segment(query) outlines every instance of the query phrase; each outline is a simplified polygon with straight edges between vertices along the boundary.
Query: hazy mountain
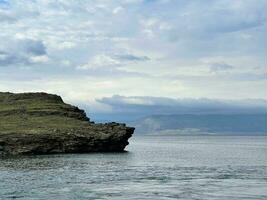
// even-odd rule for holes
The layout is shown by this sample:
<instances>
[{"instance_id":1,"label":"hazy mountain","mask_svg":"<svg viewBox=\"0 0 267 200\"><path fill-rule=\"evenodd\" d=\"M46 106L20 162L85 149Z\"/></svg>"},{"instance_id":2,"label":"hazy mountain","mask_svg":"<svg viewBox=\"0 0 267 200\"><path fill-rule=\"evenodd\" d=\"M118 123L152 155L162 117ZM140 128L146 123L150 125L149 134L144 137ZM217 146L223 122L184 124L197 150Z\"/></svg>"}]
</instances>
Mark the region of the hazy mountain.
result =
<instances>
[{"instance_id":1,"label":"hazy mountain","mask_svg":"<svg viewBox=\"0 0 267 200\"><path fill-rule=\"evenodd\" d=\"M96 100L100 106L101 110L96 110L97 107L91 106L90 107L82 106L89 113L93 120L98 121L108 121L112 120L125 122L129 122L134 121L145 118L147 116L170 115L203 115L201 116L210 115L230 115L243 114L241 115L267 114L267 100L259 99L226 100L220 99L208 99L204 98L200 99L179 99L158 97L144 96L132 96L130 97L124 96L115 95L111 97L107 97Z\"/></svg>"},{"instance_id":2,"label":"hazy mountain","mask_svg":"<svg viewBox=\"0 0 267 200\"><path fill-rule=\"evenodd\" d=\"M143 134L219 134L242 135L267 135L267 114L203 114L199 115L195 114L181 114L177 115L154 115L142 118L132 123L136 128L136 133Z\"/></svg>"},{"instance_id":3,"label":"hazy mountain","mask_svg":"<svg viewBox=\"0 0 267 200\"><path fill-rule=\"evenodd\" d=\"M121 121L136 127L136 133L143 134L149 133L150 134L197 134L225 134L244 135L267 134L267 101L262 99L248 99L234 100L212 99L178 99L158 97L140 96L139 97L131 96L131 97L115 95L115 96L99 99L98 102L104 108L109 108L109 112L98 112L92 108L90 112L93 120L104 122L112 120Z\"/></svg>"}]
</instances>

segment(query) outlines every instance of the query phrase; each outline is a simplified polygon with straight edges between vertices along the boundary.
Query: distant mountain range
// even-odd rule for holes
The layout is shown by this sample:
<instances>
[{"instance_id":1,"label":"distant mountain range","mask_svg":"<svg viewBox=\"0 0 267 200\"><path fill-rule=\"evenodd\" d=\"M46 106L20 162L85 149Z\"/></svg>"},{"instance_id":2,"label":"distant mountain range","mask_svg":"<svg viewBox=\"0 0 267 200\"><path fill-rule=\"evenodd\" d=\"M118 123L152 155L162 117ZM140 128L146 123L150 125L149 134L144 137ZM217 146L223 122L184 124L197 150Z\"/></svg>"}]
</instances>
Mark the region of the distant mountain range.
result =
<instances>
[{"instance_id":1,"label":"distant mountain range","mask_svg":"<svg viewBox=\"0 0 267 200\"><path fill-rule=\"evenodd\" d=\"M207 134L230 135L267 135L267 114L198 114L174 114L172 115L153 115L146 117L142 118L131 123L131 125L136 127L136 134L180 134L184 135L201 134Z\"/></svg>"},{"instance_id":2,"label":"distant mountain range","mask_svg":"<svg viewBox=\"0 0 267 200\"><path fill-rule=\"evenodd\" d=\"M177 99L162 97L136 96L125 96L113 95L115 96L99 99L97 102L109 108L109 112L98 112L92 108L88 109L88 113L91 113L92 119L100 122L115 121L121 121L137 128L135 134L188 134L190 135L195 134L250 135L267 135L267 100L263 99L238 99L234 100L212 99L203 98L197 99Z\"/></svg>"}]
</instances>

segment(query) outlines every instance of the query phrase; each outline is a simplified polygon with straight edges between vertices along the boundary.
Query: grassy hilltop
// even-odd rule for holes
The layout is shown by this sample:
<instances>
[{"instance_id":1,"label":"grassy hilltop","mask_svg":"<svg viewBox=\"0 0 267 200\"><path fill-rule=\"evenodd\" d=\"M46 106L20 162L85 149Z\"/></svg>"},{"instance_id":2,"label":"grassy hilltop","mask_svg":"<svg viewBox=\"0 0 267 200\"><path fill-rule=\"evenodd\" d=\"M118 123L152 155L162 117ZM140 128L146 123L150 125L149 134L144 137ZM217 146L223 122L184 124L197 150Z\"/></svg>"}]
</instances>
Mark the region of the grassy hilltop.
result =
<instances>
[{"instance_id":1,"label":"grassy hilltop","mask_svg":"<svg viewBox=\"0 0 267 200\"><path fill-rule=\"evenodd\" d=\"M77 107L66 104L62 101L61 97L54 95L43 93L24 93L20 94L4 93L0 93L0 134L12 132L33 133L33 132L40 133L44 131L56 129L66 130L71 129L79 129L88 128L88 119L84 111L77 108Z\"/></svg>"}]
</instances>

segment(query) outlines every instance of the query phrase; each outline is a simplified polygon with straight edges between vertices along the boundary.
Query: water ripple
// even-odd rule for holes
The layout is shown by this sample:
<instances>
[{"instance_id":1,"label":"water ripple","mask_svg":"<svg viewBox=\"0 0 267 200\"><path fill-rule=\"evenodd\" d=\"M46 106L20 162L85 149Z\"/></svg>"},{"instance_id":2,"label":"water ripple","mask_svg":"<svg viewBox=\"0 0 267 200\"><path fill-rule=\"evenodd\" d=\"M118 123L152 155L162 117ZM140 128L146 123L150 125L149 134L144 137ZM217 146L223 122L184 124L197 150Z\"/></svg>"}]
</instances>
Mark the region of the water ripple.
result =
<instances>
[{"instance_id":1,"label":"water ripple","mask_svg":"<svg viewBox=\"0 0 267 200\"><path fill-rule=\"evenodd\" d=\"M193 138L183 137L146 137L133 139L127 153L101 154L102 153L63 155L38 156L2 159L0 163L0 199L21 199L25 200L38 199L76 199L112 199L116 200L135 199L191 199L220 200L267 199L267 148L267 138L248 138L244 137L228 138L202 136Z\"/></svg>"}]
</instances>

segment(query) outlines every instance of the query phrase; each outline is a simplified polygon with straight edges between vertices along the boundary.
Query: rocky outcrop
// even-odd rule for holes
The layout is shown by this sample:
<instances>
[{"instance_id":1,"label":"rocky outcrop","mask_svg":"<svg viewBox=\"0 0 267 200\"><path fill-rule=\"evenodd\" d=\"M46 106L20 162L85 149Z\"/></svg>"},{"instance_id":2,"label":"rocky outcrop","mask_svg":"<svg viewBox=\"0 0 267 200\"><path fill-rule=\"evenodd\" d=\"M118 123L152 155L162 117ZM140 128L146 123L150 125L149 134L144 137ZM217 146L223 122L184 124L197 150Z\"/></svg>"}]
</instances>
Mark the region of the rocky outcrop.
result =
<instances>
[{"instance_id":1,"label":"rocky outcrop","mask_svg":"<svg viewBox=\"0 0 267 200\"><path fill-rule=\"evenodd\" d=\"M100 152L122 152L128 144L128 140L134 132L134 128L128 127L124 124L116 123L96 124L87 117L84 111L77 107L65 104L60 96L43 93L25 93L21 94L5 93L0 93L0 155L42 154L63 153L77 153Z\"/></svg>"}]
</instances>

